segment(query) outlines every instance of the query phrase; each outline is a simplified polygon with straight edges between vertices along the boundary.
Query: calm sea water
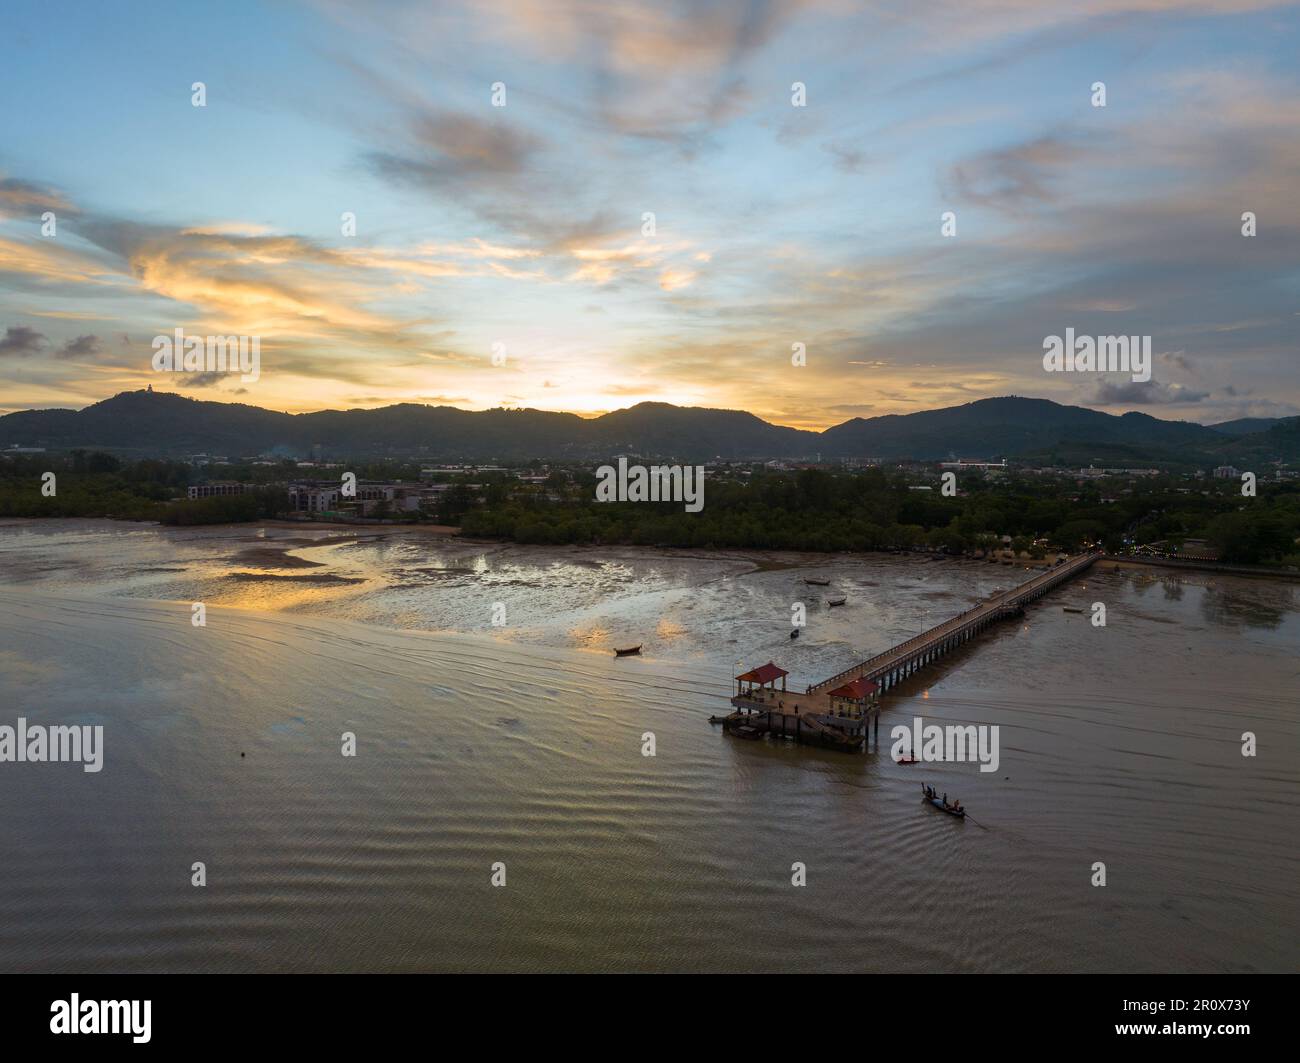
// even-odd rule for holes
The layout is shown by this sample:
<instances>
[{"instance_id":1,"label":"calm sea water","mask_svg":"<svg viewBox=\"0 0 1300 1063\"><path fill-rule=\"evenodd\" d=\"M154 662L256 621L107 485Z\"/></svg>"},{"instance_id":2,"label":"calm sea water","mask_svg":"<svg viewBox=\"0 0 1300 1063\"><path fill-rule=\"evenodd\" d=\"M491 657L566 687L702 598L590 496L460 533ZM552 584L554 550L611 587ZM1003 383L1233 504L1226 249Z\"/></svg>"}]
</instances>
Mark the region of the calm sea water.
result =
<instances>
[{"instance_id":1,"label":"calm sea water","mask_svg":"<svg viewBox=\"0 0 1300 1063\"><path fill-rule=\"evenodd\" d=\"M733 665L777 660L802 688L1028 575L1008 567L890 557L545 549L474 545L405 532L380 538L314 529L181 529L65 520L0 524L0 723L102 723L106 766L96 775L72 765L0 763L0 970L102 971L563 970L1170 971L1296 970L1300 950L1300 864L1293 838L1298 807L1300 586L1195 573L1100 571L1064 588L886 698L882 755L851 756L791 745L730 740L706 721L725 707ZM1000 725L1001 770L983 775L972 765L899 767L888 758L887 728L913 719ZM974 818L962 824L921 805L922 778L964 801ZM790 605L807 602L810 626L789 642ZM1061 608L1106 602L1107 627ZM647 656L615 660L609 648L639 641ZM207 627L190 625L191 602L208 604ZM1241 756L1242 732L1258 734L1259 756ZM358 756L340 756L342 732L357 734ZM207 865L207 886L190 885L194 861ZM793 862L807 865L807 886L791 886ZM1106 863L1108 885L1090 885L1095 861ZM506 887L491 886L492 864L506 864ZM654 733L658 756L642 757L643 733ZM850 600L831 613L824 598L837 592Z\"/></svg>"}]
</instances>

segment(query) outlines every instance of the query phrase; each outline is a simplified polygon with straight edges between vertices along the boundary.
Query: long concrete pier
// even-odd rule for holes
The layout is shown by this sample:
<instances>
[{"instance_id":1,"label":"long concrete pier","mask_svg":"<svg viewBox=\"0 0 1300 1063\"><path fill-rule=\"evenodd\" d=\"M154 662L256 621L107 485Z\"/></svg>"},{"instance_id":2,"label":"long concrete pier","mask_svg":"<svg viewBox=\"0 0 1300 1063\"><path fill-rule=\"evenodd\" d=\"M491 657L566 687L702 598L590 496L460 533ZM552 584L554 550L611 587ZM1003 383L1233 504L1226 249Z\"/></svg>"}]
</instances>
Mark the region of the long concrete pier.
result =
<instances>
[{"instance_id":1,"label":"long concrete pier","mask_svg":"<svg viewBox=\"0 0 1300 1063\"><path fill-rule=\"evenodd\" d=\"M860 750L875 735L878 746L879 696L921 668L973 638L998 621L1021 613L1025 605L1089 568L1101 555L1091 552L1060 563L1020 585L995 595L955 617L806 689L805 693L786 689L786 672L772 663L736 677L737 689L731 700L734 711L729 716L710 718L740 738L772 734L846 750Z\"/></svg>"},{"instance_id":2,"label":"long concrete pier","mask_svg":"<svg viewBox=\"0 0 1300 1063\"><path fill-rule=\"evenodd\" d=\"M883 692L932 661L979 634L997 621L1019 613L1027 603L1038 598L1089 568L1100 555L1088 552L1049 569L1023 584L995 595L980 604L953 618L809 688L809 695L822 694L854 679L863 678L876 682Z\"/></svg>"}]
</instances>

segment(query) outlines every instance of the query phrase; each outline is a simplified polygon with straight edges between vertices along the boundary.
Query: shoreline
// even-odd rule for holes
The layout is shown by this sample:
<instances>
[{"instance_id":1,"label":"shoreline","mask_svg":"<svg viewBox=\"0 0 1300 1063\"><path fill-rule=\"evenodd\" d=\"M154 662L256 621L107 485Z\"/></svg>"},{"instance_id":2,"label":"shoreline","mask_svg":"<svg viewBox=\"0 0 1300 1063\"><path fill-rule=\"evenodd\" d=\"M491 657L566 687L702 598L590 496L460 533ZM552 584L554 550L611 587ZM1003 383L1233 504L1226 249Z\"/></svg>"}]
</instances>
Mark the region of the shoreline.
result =
<instances>
[{"instance_id":1,"label":"shoreline","mask_svg":"<svg viewBox=\"0 0 1300 1063\"><path fill-rule=\"evenodd\" d=\"M459 526L425 524L364 524L352 522L275 519L202 525L175 526L153 521L122 521L107 517L16 517L0 519L0 529L57 521L97 521L159 529L210 529L236 532L242 529L273 528L283 530L319 529L328 532L351 532L358 538L386 538L403 535L450 540L474 545L588 552L606 550L667 553L687 557L715 558L728 557L753 563L756 572L817 566L819 558L827 565L843 557L903 557L926 563L944 561L1009 567L1046 568L1055 563L1054 555L1045 558L1009 557L999 553L991 557L909 550L831 551L771 550L724 547L678 547L628 543L521 544L512 539L462 536ZM1103 554L1097 564L1112 568L1160 568L1300 582L1300 572L1280 568L1163 558L1142 558ZM297 545L285 549L334 544L352 538L343 536L337 540Z\"/></svg>"},{"instance_id":2,"label":"shoreline","mask_svg":"<svg viewBox=\"0 0 1300 1063\"><path fill-rule=\"evenodd\" d=\"M267 527L290 529L354 530L367 535L386 534L415 531L435 537L450 537L459 535L461 529L457 526L427 524L379 523L277 519L182 525L165 524L159 521L122 519L104 516L43 516L39 517L8 517L0 519L0 529L54 521L90 521L162 529L200 529L233 530Z\"/></svg>"},{"instance_id":3,"label":"shoreline","mask_svg":"<svg viewBox=\"0 0 1300 1063\"><path fill-rule=\"evenodd\" d=\"M1262 566L1238 565L1203 561L1151 558L1133 558L1110 555L1102 555L1096 564L1108 566L1113 569L1130 568L1164 568L1179 571L1194 571L1246 577L1279 579L1285 581L1300 581L1300 572L1270 568Z\"/></svg>"},{"instance_id":4,"label":"shoreline","mask_svg":"<svg viewBox=\"0 0 1300 1063\"><path fill-rule=\"evenodd\" d=\"M364 534L371 535L382 533L418 531L424 534L440 537L458 536L461 529L457 526L422 524L374 523L273 519L264 520L205 525L189 525L188 527L234 528L253 526L300 529L305 528L320 528L328 530L347 530L360 529ZM174 527L160 524L159 527Z\"/></svg>"}]
</instances>

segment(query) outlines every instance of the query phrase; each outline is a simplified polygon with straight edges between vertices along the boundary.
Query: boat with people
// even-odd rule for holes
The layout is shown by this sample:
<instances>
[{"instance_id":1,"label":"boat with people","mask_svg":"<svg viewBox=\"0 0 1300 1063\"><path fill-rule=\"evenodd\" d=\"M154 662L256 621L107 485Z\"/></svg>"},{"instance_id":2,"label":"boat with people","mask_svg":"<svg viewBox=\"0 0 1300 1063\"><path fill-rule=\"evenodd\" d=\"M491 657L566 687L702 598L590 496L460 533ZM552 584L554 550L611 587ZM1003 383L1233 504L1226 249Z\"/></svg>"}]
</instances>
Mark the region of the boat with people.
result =
<instances>
[{"instance_id":1,"label":"boat with people","mask_svg":"<svg viewBox=\"0 0 1300 1063\"><path fill-rule=\"evenodd\" d=\"M959 819L965 819L966 811L961 805L960 801L954 800L953 804L948 804L946 792L941 798L934 788L926 784L922 784L924 799L938 809Z\"/></svg>"}]
</instances>

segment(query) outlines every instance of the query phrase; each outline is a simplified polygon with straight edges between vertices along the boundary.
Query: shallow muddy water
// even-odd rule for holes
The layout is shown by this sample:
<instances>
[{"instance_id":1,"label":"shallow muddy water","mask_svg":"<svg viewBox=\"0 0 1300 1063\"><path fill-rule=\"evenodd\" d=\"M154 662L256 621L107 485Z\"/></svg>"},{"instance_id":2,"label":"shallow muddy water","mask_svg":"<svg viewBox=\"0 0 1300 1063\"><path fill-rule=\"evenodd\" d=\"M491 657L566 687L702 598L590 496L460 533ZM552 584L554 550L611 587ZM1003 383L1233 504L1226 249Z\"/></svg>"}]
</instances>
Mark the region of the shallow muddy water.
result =
<instances>
[{"instance_id":1,"label":"shallow muddy water","mask_svg":"<svg viewBox=\"0 0 1300 1063\"><path fill-rule=\"evenodd\" d=\"M881 753L853 756L786 744L731 740L706 721L725 708L733 670L775 659L800 689L1028 577L1022 568L916 558L521 547L468 543L423 535L270 527L172 529L82 520L0 524L0 722L102 724L105 768L90 774L73 764L0 764L0 968L8 970L857 970L875 971L1295 970L1300 933L1300 869L1290 824L1300 802L1297 709L1300 587L1284 583L1159 570L1094 571L911 680L884 701ZM973 764L899 766L889 759L888 728L917 718L1000 727L1000 770L983 774ZM921 779L963 800L973 818L960 823L921 804ZM790 641L791 605L805 603L809 625ZM638 643L645 656L615 660L611 647ZM343 731L357 735L357 757L339 755ZM1241 756L1244 731L1258 735L1258 756ZM1093 601L1107 604L1105 628L1089 623ZM191 625L191 602L206 603L207 626ZM792 863L806 864L807 886L791 886ZM206 864L207 886L190 885L194 861ZM1091 886L1094 862L1106 864L1107 886ZM492 864L506 865L506 886L491 886Z\"/></svg>"}]
</instances>

